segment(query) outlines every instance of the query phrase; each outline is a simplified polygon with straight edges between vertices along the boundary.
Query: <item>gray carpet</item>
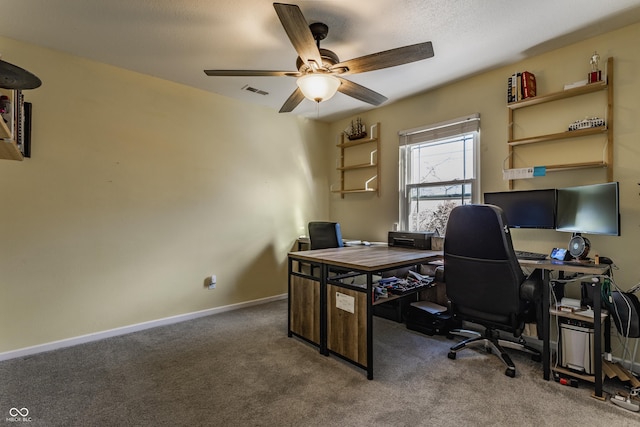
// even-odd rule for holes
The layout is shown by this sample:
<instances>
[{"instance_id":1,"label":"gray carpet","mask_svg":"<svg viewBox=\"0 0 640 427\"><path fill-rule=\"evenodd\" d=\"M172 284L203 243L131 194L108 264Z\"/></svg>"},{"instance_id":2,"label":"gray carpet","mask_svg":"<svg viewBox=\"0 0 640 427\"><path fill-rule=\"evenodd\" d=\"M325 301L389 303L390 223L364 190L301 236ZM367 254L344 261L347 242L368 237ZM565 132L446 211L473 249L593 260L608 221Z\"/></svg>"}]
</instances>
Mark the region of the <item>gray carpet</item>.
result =
<instances>
[{"instance_id":1,"label":"gray carpet","mask_svg":"<svg viewBox=\"0 0 640 427\"><path fill-rule=\"evenodd\" d=\"M587 382L573 388L542 380L541 365L516 352L511 352L518 371L516 378L505 377L503 366L495 356L473 350L460 353L455 361L447 358L448 348L453 342L443 337L429 337L407 330L404 325L380 318L374 319L374 381L368 381L364 371L333 356L325 357L307 343L287 336L287 301L278 301L182 323L0 363L0 425L26 425L10 419L11 408L28 408L29 426L316 426L324 425L359 426L640 426L640 415L592 398Z\"/></svg>"}]
</instances>

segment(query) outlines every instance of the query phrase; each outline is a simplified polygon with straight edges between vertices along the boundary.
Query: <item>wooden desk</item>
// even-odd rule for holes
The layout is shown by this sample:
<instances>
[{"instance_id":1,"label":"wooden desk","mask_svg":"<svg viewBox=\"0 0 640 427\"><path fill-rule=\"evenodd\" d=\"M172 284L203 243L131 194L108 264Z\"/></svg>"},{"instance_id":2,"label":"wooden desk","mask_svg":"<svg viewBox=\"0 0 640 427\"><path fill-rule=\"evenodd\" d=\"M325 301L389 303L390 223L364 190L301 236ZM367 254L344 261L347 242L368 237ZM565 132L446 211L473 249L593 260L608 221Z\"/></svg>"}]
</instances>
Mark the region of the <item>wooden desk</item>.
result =
<instances>
[{"instance_id":1,"label":"wooden desk","mask_svg":"<svg viewBox=\"0 0 640 427\"><path fill-rule=\"evenodd\" d=\"M334 354L366 370L368 379L373 379L373 332L372 328L373 284L373 274L396 269L420 265L442 257L442 252L382 246L359 246L291 252L288 257L289 296L288 336L295 335L319 347L320 352L325 355ZM345 283L341 278L345 271L356 273L361 276L366 276L366 283L362 285ZM310 265L310 273L304 272L300 264ZM376 303L388 302L390 298Z\"/></svg>"},{"instance_id":2,"label":"wooden desk","mask_svg":"<svg viewBox=\"0 0 640 427\"><path fill-rule=\"evenodd\" d=\"M297 336L318 347L323 355L335 354L366 370L369 379L373 379L372 323L373 289L373 274L385 271L429 263L442 257L442 252L380 246L353 246L349 247L291 252L288 257L289 291L288 336ZM602 275L608 272L610 266L589 264L575 265L547 260L519 260L521 267L543 269L543 317L542 321L543 351L543 379L550 380L550 271L560 271L590 275ZM602 355L601 339L596 339L594 345L595 360L594 365L595 376L594 397L602 398ZM366 276L366 285L360 286L345 284L331 277L339 277L346 269ZM597 281L598 290L594 294L594 319L601 317L600 289L601 281ZM353 299L353 314L338 307L337 298ZM317 274L303 272L301 268L294 269L293 263L304 263L310 265ZM594 335L600 338L602 329L600 321L594 323ZM345 296L340 298L337 293Z\"/></svg>"},{"instance_id":3,"label":"wooden desk","mask_svg":"<svg viewBox=\"0 0 640 427\"><path fill-rule=\"evenodd\" d=\"M610 266L605 264L586 264L578 265L549 260L540 261L530 260L519 260L520 266L528 268L535 268L542 269L543 273L543 317L542 322L543 334L543 350L542 354L543 368L543 379L550 380L550 284L549 273L552 271L561 271L571 273L576 273L599 276L608 273ZM597 320L601 318L601 294L600 289L603 281L599 280L593 284L598 288L593 292L594 330L594 372L594 397L603 399L602 382L603 384L602 365L602 345L601 341L602 331L602 322ZM610 320L607 318L606 327L610 328ZM610 343L606 341L606 346L610 347ZM608 347L606 351L611 351Z\"/></svg>"}]
</instances>

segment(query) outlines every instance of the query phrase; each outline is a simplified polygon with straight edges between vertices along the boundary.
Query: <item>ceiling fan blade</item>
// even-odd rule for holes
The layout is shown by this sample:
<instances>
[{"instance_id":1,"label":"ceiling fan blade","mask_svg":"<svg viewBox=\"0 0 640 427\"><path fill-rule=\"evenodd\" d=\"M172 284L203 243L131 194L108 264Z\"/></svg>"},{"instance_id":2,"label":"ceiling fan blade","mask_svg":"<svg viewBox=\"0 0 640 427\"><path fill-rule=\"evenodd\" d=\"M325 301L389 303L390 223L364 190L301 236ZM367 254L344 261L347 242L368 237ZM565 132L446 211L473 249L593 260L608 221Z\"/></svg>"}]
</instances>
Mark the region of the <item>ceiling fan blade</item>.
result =
<instances>
[{"instance_id":1,"label":"ceiling fan blade","mask_svg":"<svg viewBox=\"0 0 640 427\"><path fill-rule=\"evenodd\" d=\"M367 103L377 106L381 104L387 100L388 98L372 90L351 81L338 77L342 84L338 87L338 91L344 94L352 97Z\"/></svg>"},{"instance_id":2,"label":"ceiling fan blade","mask_svg":"<svg viewBox=\"0 0 640 427\"><path fill-rule=\"evenodd\" d=\"M304 99L304 96L302 92L298 87L289 97L285 102L279 111L279 113L284 113L293 111Z\"/></svg>"},{"instance_id":3,"label":"ceiling fan blade","mask_svg":"<svg viewBox=\"0 0 640 427\"><path fill-rule=\"evenodd\" d=\"M258 70L204 70L205 74L209 76L272 76L288 76L297 77L302 74L298 72L282 71Z\"/></svg>"},{"instance_id":4,"label":"ceiling fan blade","mask_svg":"<svg viewBox=\"0 0 640 427\"><path fill-rule=\"evenodd\" d=\"M434 53L431 42L425 42L380 52L341 62L330 68L334 70L346 69L340 73L344 75L351 74L360 73L387 68L405 64L433 57Z\"/></svg>"},{"instance_id":5,"label":"ceiling fan blade","mask_svg":"<svg viewBox=\"0 0 640 427\"><path fill-rule=\"evenodd\" d=\"M308 24L301 11L297 5L293 5L280 3L273 3L274 7L279 18L292 44L299 56L305 64L309 65L309 61L314 61L319 67L322 66L322 60L317 46Z\"/></svg>"}]
</instances>

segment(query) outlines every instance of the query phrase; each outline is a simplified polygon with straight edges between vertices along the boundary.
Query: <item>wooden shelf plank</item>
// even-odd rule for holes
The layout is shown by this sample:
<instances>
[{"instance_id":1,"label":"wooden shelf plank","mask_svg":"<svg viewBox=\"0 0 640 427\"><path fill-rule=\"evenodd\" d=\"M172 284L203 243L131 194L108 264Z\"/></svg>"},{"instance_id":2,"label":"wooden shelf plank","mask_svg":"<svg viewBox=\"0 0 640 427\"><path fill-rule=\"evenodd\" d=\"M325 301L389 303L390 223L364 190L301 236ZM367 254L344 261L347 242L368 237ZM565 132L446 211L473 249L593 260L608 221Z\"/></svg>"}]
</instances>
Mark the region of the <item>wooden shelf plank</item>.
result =
<instances>
[{"instance_id":1,"label":"wooden shelf plank","mask_svg":"<svg viewBox=\"0 0 640 427\"><path fill-rule=\"evenodd\" d=\"M558 310L550 307L549 311L550 315L567 318L574 319L586 322L594 323L593 317L582 316L579 314L573 312L569 312ZM605 321L608 316L608 312L603 309L601 312L601 323Z\"/></svg>"},{"instance_id":2,"label":"wooden shelf plank","mask_svg":"<svg viewBox=\"0 0 640 427\"><path fill-rule=\"evenodd\" d=\"M22 161L24 158L18 147L14 141L0 140L0 159L15 160Z\"/></svg>"},{"instance_id":3,"label":"wooden shelf plank","mask_svg":"<svg viewBox=\"0 0 640 427\"><path fill-rule=\"evenodd\" d=\"M606 133L609 129L605 126L598 127L558 133L519 139L508 141L509 146L514 146L556 140L581 137Z\"/></svg>"},{"instance_id":4,"label":"wooden shelf plank","mask_svg":"<svg viewBox=\"0 0 640 427\"><path fill-rule=\"evenodd\" d=\"M345 148L374 142L378 141L377 140L377 138L361 138L363 139L349 141L342 143L336 144L337 147L341 148Z\"/></svg>"},{"instance_id":5,"label":"wooden shelf plank","mask_svg":"<svg viewBox=\"0 0 640 427\"><path fill-rule=\"evenodd\" d=\"M609 85L604 81L602 82L594 83L574 88L552 93L545 95L528 98L524 100L507 104L508 108L512 109L516 109L553 101L564 99L576 96L595 92L607 89Z\"/></svg>"},{"instance_id":6,"label":"wooden shelf plank","mask_svg":"<svg viewBox=\"0 0 640 427\"><path fill-rule=\"evenodd\" d=\"M2 138L7 139L11 137L11 133L8 127L4 122L4 120L0 119L0 138Z\"/></svg>"},{"instance_id":7,"label":"wooden shelf plank","mask_svg":"<svg viewBox=\"0 0 640 427\"><path fill-rule=\"evenodd\" d=\"M372 164L370 163L367 163L363 164L353 165L335 168L338 170L342 170L344 171L349 170L362 169L369 168L373 168L377 166L377 163Z\"/></svg>"},{"instance_id":8,"label":"wooden shelf plank","mask_svg":"<svg viewBox=\"0 0 640 427\"><path fill-rule=\"evenodd\" d=\"M551 165L545 166L548 172L562 171L571 170L592 168L607 167L607 163L602 161L595 161L593 162L583 162L577 163L561 164Z\"/></svg>"},{"instance_id":9,"label":"wooden shelf plank","mask_svg":"<svg viewBox=\"0 0 640 427\"><path fill-rule=\"evenodd\" d=\"M578 373L569 369L564 368L559 366L554 366L556 367L552 367L552 370L569 376L591 382L595 382L595 375L591 375L583 374ZM604 381L605 376L604 371L602 374L602 378Z\"/></svg>"},{"instance_id":10,"label":"wooden shelf plank","mask_svg":"<svg viewBox=\"0 0 640 427\"><path fill-rule=\"evenodd\" d=\"M336 193L346 194L351 193L358 193L373 192L377 192L377 189L363 189L340 190L334 190L331 192Z\"/></svg>"}]
</instances>

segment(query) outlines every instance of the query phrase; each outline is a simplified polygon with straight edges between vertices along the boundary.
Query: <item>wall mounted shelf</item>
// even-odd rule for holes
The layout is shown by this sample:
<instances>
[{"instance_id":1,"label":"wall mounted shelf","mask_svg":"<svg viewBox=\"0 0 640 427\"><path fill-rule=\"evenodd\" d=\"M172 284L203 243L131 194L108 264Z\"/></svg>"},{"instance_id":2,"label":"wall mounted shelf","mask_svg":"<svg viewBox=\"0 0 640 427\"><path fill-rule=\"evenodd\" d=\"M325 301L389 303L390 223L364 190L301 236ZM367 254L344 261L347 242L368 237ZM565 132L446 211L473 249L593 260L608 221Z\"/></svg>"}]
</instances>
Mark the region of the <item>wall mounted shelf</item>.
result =
<instances>
[{"instance_id":1,"label":"wall mounted shelf","mask_svg":"<svg viewBox=\"0 0 640 427\"><path fill-rule=\"evenodd\" d=\"M548 94L525 99L520 101L507 104L508 112L508 137L507 142L509 150L509 169L514 168L514 151L519 146L554 141L558 143L574 139L595 135L605 135L606 139L602 160L587 161L545 165L546 171L561 171L590 168L607 168L607 181L613 181L613 81L614 74L613 58L609 57L607 61L606 76L603 81ZM606 114L606 125L592 128L582 129L515 139L514 134L514 112L524 108L598 92L607 91ZM513 189L513 180L509 180L509 189Z\"/></svg>"},{"instance_id":2,"label":"wall mounted shelf","mask_svg":"<svg viewBox=\"0 0 640 427\"><path fill-rule=\"evenodd\" d=\"M376 123L370 126L369 137L353 140L346 139L345 134L341 132L340 139L340 143L336 144L340 151L340 163L336 168L340 173L340 185L339 189L330 189L334 193L339 193L343 199L345 194L364 193L375 193L379 196L379 187L380 164L379 160L380 146L380 123ZM347 188L348 172L363 171L368 169L373 169L373 175L368 175L365 177L353 177L362 183L362 187L351 188ZM348 150L351 148L364 145L366 144L371 145L372 149L365 154L364 152L354 152L357 150ZM369 157L368 162L361 162L366 154ZM349 156L348 151L353 153L353 156Z\"/></svg>"},{"instance_id":3,"label":"wall mounted shelf","mask_svg":"<svg viewBox=\"0 0 640 427\"><path fill-rule=\"evenodd\" d=\"M21 92L17 90L1 89L0 94L8 96L11 103L12 113L13 118L11 123L8 124L0 117L0 159L23 161L25 156L16 141L17 131L21 117L17 113L23 106Z\"/></svg>"}]
</instances>

